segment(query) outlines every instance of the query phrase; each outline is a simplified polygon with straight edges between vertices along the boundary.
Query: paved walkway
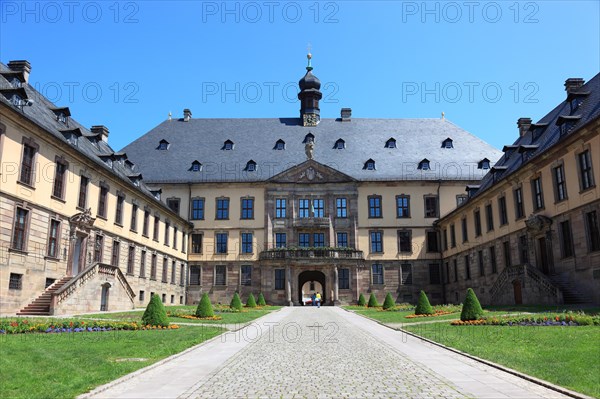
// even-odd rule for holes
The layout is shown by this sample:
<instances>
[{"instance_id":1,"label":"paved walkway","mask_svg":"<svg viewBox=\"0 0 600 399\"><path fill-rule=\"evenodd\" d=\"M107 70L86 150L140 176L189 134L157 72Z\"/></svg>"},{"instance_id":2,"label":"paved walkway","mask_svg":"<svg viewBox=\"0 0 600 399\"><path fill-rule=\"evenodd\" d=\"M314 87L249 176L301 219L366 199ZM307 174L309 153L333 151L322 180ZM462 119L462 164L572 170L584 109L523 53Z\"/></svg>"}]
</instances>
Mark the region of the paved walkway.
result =
<instances>
[{"instance_id":1,"label":"paved walkway","mask_svg":"<svg viewBox=\"0 0 600 399\"><path fill-rule=\"evenodd\" d=\"M97 398L357 398L564 398L561 394L397 331L393 330L360 316L335 307L309 308L295 307L272 313L236 332L229 332L149 370L126 377L106 387L101 387L88 396Z\"/></svg>"}]
</instances>

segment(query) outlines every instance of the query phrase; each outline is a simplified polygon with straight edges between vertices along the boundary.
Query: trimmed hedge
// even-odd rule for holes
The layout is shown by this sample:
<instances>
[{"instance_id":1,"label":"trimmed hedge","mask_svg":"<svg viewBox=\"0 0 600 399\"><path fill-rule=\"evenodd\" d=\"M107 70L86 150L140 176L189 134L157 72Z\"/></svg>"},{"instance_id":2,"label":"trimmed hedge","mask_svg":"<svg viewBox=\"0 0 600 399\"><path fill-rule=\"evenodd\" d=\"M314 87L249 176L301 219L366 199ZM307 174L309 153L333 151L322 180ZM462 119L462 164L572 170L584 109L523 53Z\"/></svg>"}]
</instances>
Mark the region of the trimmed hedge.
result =
<instances>
[{"instance_id":1,"label":"trimmed hedge","mask_svg":"<svg viewBox=\"0 0 600 399\"><path fill-rule=\"evenodd\" d=\"M476 295L472 288L468 288L467 291L465 301L464 301L460 319L463 321L477 320L483 317L484 312Z\"/></svg>"},{"instance_id":2,"label":"trimmed hedge","mask_svg":"<svg viewBox=\"0 0 600 399\"><path fill-rule=\"evenodd\" d=\"M385 310L391 309L395 307L395 302L391 294L391 293L388 292L386 296L382 307Z\"/></svg>"},{"instance_id":3,"label":"trimmed hedge","mask_svg":"<svg viewBox=\"0 0 600 399\"><path fill-rule=\"evenodd\" d=\"M421 290L419 296L418 303L415 309L415 314L418 315L426 315L433 314L434 312L432 307L425 292Z\"/></svg>"},{"instance_id":4,"label":"trimmed hedge","mask_svg":"<svg viewBox=\"0 0 600 399\"><path fill-rule=\"evenodd\" d=\"M378 307L380 306L374 294L375 293L371 293L367 306L370 307Z\"/></svg>"},{"instance_id":5,"label":"trimmed hedge","mask_svg":"<svg viewBox=\"0 0 600 399\"><path fill-rule=\"evenodd\" d=\"M255 308L257 305L253 294L251 292L248 298L246 303L246 307L251 308Z\"/></svg>"},{"instance_id":6,"label":"trimmed hedge","mask_svg":"<svg viewBox=\"0 0 600 399\"><path fill-rule=\"evenodd\" d=\"M169 324L169 320L167 315L166 310L157 294L153 294L142 317L142 325L158 326L167 327Z\"/></svg>"},{"instance_id":7,"label":"trimmed hedge","mask_svg":"<svg viewBox=\"0 0 600 399\"><path fill-rule=\"evenodd\" d=\"M258 298L257 305L260 306L266 306L266 302L264 297L262 293L263 292L260 292Z\"/></svg>"},{"instance_id":8,"label":"trimmed hedge","mask_svg":"<svg viewBox=\"0 0 600 399\"><path fill-rule=\"evenodd\" d=\"M232 309L241 310L243 306L240 298L238 293L236 291L230 303L230 308Z\"/></svg>"},{"instance_id":9,"label":"trimmed hedge","mask_svg":"<svg viewBox=\"0 0 600 399\"><path fill-rule=\"evenodd\" d=\"M367 304L366 300L363 294L361 293L360 293L358 301L358 306L366 306Z\"/></svg>"},{"instance_id":10,"label":"trimmed hedge","mask_svg":"<svg viewBox=\"0 0 600 399\"><path fill-rule=\"evenodd\" d=\"M214 311L209 297L207 293L204 293L200 301L196 310L195 315L200 318L205 318L214 317Z\"/></svg>"}]
</instances>

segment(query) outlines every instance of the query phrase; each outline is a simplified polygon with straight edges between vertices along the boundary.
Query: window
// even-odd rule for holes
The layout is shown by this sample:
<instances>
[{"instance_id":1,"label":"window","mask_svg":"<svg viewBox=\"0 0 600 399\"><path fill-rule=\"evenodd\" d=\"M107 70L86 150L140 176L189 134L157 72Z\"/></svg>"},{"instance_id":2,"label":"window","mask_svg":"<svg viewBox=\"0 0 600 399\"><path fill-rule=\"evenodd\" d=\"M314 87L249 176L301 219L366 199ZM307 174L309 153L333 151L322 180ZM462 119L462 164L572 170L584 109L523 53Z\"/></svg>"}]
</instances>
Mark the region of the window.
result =
<instances>
[{"instance_id":1,"label":"window","mask_svg":"<svg viewBox=\"0 0 600 399\"><path fill-rule=\"evenodd\" d=\"M182 253L186 253L187 239L186 233L182 232L182 250L181 248Z\"/></svg>"},{"instance_id":2,"label":"window","mask_svg":"<svg viewBox=\"0 0 600 399\"><path fill-rule=\"evenodd\" d=\"M428 218L433 218L438 217L438 197L436 196L426 196L424 200L425 204L425 217Z\"/></svg>"},{"instance_id":3,"label":"window","mask_svg":"<svg viewBox=\"0 0 600 399\"><path fill-rule=\"evenodd\" d=\"M489 248L490 258L491 270L493 274L497 273L497 266L496 251L494 246L492 246Z\"/></svg>"},{"instance_id":4,"label":"window","mask_svg":"<svg viewBox=\"0 0 600 399\"><path fill-rule=\"evenodd\" d=\"M382 216L382 200L381 196L370 196L372 197L368 197L369 207L369 218L381 218Z\"/></svg>"},{"instance_id":5,"label":"window","mask_svg":"<svg viewBox=\"0 0 600 399\"><path fill-rule=\"evenodd\" d=\"M141 251L140 262L140 276L141 278L145 278L145 274L146 256L146 251L144 250Z\"/></svg>"},{"instance_id":6,"label":"window","mask_svg":"<svg viewBox=\"0 0 600 399\"><path fill-rule=\"evenodd\" d=\"M479 250L478 253L479 276L483 276L485 275L484 264L484 255L482 250Z\"/></svg>"},{"instance_id":7,"label":"window","mask_svg":"<svg viewBox=\"0 0 600 399\"><path fill-rule=\"evenodd\" d=\"M172 229L174 230L173 239L173 249L177 249L178 241L178 229L179 228L175 227Z\"/></svg>"},{"instance_id":8,"label":"window","mask_svg":"<svg viewBox=\"0 0 600 399\"><path fill-rule=\"evenodd\" d=\"M493 230L494 228L494 222L493 215L492 204L487 204L485 208L486 217L487 225L487 230L488 232Z\"/></svg>"},{"instance_id":9,"label":"window","mask_svg":"<svg viewBox=\"0 0 600 399\"><path fill-rule=\"evenodd\" d=\"M167 200L167 207L173 211L175 213L179 215L180 207L180 199L178 198L170 198L168 199Z\"/></svg>"},{"instance_id":10,"label":"window","mask_svg":"<svg viewBox=\"0 0 600 399\"><path fill-rule=\"evenodd\" d=\"M457 207L461 206L463 204L468 201L468 197L467 195L463 195L461 194L456 196L457 203Z\"/></svg>"},{"instance_id":11,"label":"window","mask_svg":"<svg viewBox=\"0 0 600 399\"><path fill-rule=\"evenodd\" d=\"M383 270L383 265L379 264L373 264L372 267L372 284L375 285L383 285L384 281Z\"/></svg>"},{"instance_id":12,"label":"window","mask_svg":"<svg viewBox=\"0 0 600 399\"><path fill-rule=\"evenodd\" d=\"M134 271L135 253L135 247L133 246L129 246L128 252L127 269L127 274L133 275Z\"/></svg>"},{"instance_id":13,"label":"window","mask_svg":"<svg viewBox=\"0 0 600 399\"><path fill-rule=\"evenodd\" d=\"M346 268L341 268L339 269L338 270L338 288L341 289L350 289L350 270Z\"/></svg>"},{"instance_id":14,"label":"window","mask_svg":"<svg viewBox=\"0 0 600 399\"><path fill-rule=\"evenodd\" d=\"M94 261L96 262L100 262L102 261L103 253L103 238L105 238L101 235L96 235L95 239L94 250Z\"/></svg>"},{"instance_id":15,"label":"window","mask_svg":"<svg viewBox=\"0 0 600 399\"><path fill-rule=\"evenodd\" d=\"M410 197L405 195L401 195L396 197L397 218L406 218L410 217Z\"/></svg>"},{"instance_id":16,"label":"window","mask_svg":"<svg viewBox=\"0 0 600 399\"><path fill-rule=\"evenodd\" d=\"M487 170L485 169L490 169L490 160L486 158L483 158L478 164L478 169L482 169Z\"/></svg>"},{"instance_id":17,"label":"window","mask_svg":"<svg viewBox=\"0 0 600 399\"><path fill-rule=\"evenodd\" d=\"M64 195L65 177L68 166L67 162L61 158L57 158L56 162L55 175L54 179L52 196L56 198L63 199Z\"/></svg>"},{"instance_id":18,"label":"window","mask_svg":"<svg viewBox=\"0 0 600 399\"><path fill-rule=\"evenodd\" d=\"M123 195L117 195L117 201L115 215L115 223L119 225L122 225L123 207L124 201L125 199Z\"/></svg>"},{"instance_id":19,"label":"window","mask_svg":"<svg viewBox=\"0 0 600 399\"><path fill-rule=\"evenodd\" d=\"M598 217L596 211L586 213L586 223L588 239L588 248L590 252L600 250L600 229Z\"/></svg>"},{"instance_id":20,"label":"window","mask_svg":"<svg viewBox=\"0 0 600 399\"><path fill-rule=\"evenodd\" d=\"M251 161L248 161L244 170L249 172L253 172L256 171L256 162L252 161L254 160L249 160Z\"/></svg>"},{"instance_id":21,"label":"window","mask_svg":"<svg viewBox=\"0 0 600 399\"><path fill-rule=\"evenodd\" d=\"M167 221L165 221L164 238L164 245L166 245L168 246L170 242L170 223Z\"/></svg>"},{"instance_id":22,"label":"window","mask_svg":"<svg viewBox=\"0 0 600 399\"><path fill-rule=\"evenodd\" d=\"M509 241L505 241L504 243L503 241L503 250L505 265L505 267L507 267L511 266L512 263L511 258L511 254L510 243Z\"/></svg>"},{"instance_id":23,"label":"window","mask_svg":"<svg viewBox=\"0 0 600 399\"><path fill-rule=\"evenodd\" d=\"M190 282L189 280L190 285L201 285L201 270L200 266L196 265L191 265L190 268Z\"/></svg>"},{"instance_id":24,"label":"window","mask_svg":"<svg viewBox=\"0 0 600 399\"><path fill-rule=\"evenodd\" d=\"M447 229L443 229L443 248L444 250L448 250L448 244Z\"/></svg>"},{"instance_id":25,"label":"window","mask_svg":"<svg viewBox=\"0 0 600 399\"><path fill-rule=\"evenodd\" d=\"M344 140L340 138L335 142L334 149L345 149L345 142Z\"/></svg>"},{"instance_id":26,"label":"window","mask_svg":"<svg viewBox=\"0 0 600 399\"><path fill-rule=\"evenodd\" d=\"M382 253L383 251L382 237L383 233L382 231L373 231L370 233L371 243L371 253Z\"/></svg>"},{"instance_id":27,"label":"window","mask_svg":"<svg viewBox=\"0 0 600 399\"><path fill-rule=\"evenodd\" d=\"M143 236L148 237L149 223L150 214L149 210L146 209L144 212L143 225L143 233L142 231Z\"/></svg>"},{"instance_id":28,"label":"window","mask_svg":"<svg viewBox=\"0 0 600 399\"><path fill-rule=\"evenodd\" d=\"M347 216L347 199L345 198L337 198L336 201L336 216L339 218L346 218Z\"/></svg>"},{"instance_id":29,"label":"window","mask_svg":"<svg viewBox=\"0 0 600 399\"><path fill-rule=\"evenodd\" d=\"M439 252L438 235L437 231L427 231L426 235L427 243L427 252Z\"/></svg>"},{"instance_id":30,"label":"window","mask_svg":"<svg viewBox=\"0 0 600 399\"><path fill-rule=\"evenodd\" d=\"M14 273L10 273L9 282L9 289L13 289L18 290L22 289L22 281L23 275L21 274Z\"/></svg>"},{"instance_id":31,"label":"window","mask_svg":"<svg viewBox=\"0 0 600 399\"><path fill-rule=\"evenodd\" d=\"M498 199L499 215L500 225L502 226L508 224L508 218L506 202L506 197L503 196Z\"/></svg>"},{"instance_id":32,"label":"window","mask_svg":"<svg viewBox=\"0 0 600 399\"><path fill-rule=\"evenodd\" d=\"M219 220L225 220L229 219L229 198L219 198L217 200L216 219Z\"/></svg>"},{"instance_id":33,"label":"window","mask_svg":"<svg viewBox=\"0 0 600 399\"><path fill-rule=\"evenodd\" d=\"M249 254L253 253L253 234L251 233L242 233L241 236L241 253L245 254Z\"/></svg>"},{"instance_id":34,"label":"window","mask_svg":"<svg viewBox=\"0 0 600 399\"><path fill-rule=\"evenodd\" d=\"M113 241L112 253L111 258L111 265L115 266L119 266L120 256L120 242L118 241Z\"/></svg>"},{"instance_id":35,"label":"window","mask_svg":"<svg viewBox=\"0 0 600 399\"><path fill-rule=\"evenodd\" d=\"M140 290L139 293L139 300L140 302L144 302L145 298L145 292L144 290Z\"/></svg>"},{"instance_id":36,"label":"window","mask_svg":"<svg viewBox=\"0 0 600 399\"><path fill-rule=\"evenodd\" d=\"M153 239L156 241L158 241L159 237L160 217L159 215L155 215L154 218L154 222Z\"/></svg>"},{"instance_id":37,"label":"window","mask_svg":"<svg viewBox=\"0 0 600 399\"><path fill-rule=\"evenodd\" d=\"M300 233L299 236L299 246L302 247L310 247L310 234L308 233Z\"/></svg>"},{"instance_id":38,"label":"window","mask_svg":"<svg viewBox=\"0 0 600 399\"><path fill-rule=\"evenodd\" d=\"M240 273L241 275L240 284L243 286L251 286L252 266L250 265L243 265L242 264Z\"/></svg>"},{"instance_id":39,"label":"window","mask_svg":"<svg viewBox=\"0 0 600 399\"><path fill-rule=\"evenodd\" d=\"M23 208L17 207L14 224L13 231L12 248L14 249L23 251L26 250L26 240L28 235L27 232L29 211Z\"/></svg>"},{"instance_id":40,"label":"window","mask_svg":"<svg viewBox=\"0 0 600 399\"><path fill-rule=\"evenodd\" d=\"M227 241L228 237L227 233L217 233L216 236L216 253L219 254L225 254L228 252L227 247Z\"/></svg>"},{"instance_id":41,"label":"window","mask_svg":"<svg viewBox=\"0 0 600 399\"><path fill-rule=\"evenodd\" d=\"M474 218L475 236L477 237L481 236L482 232L481 225L481 217L480 210L478 209L474 211Z\"/></svg>"},{"instance_id":42,"label":"window","mask_svg":"<svg viewBox=\"0 0 600 399\"><path fill-rule=\"evenodd\" d=\"M466 218L462 218L461 220L462 238L462 242L464 243L468 241L468 235L467 220Z\"/></svg>"},{"instance_id":43,"label":"window","mask_svg":"<svg viewBox=\"0 0 600 399\"><path fill-rule=\"evenodd\" d=\"M526 235L521 235L519 238L519 256L520 262L521 264L525 264L529 262L528 245L528 240Z\"/></svg>"},{"instance_id":44,"label":"window","mask_svg":"<svg viewBox=\"0 0 600 399\"><path fill-rule=\"evenodd\" d=\"M469 255L467 255L464 257L465 269L465 278L466 280L470 280L471 279L470 266L470 260Z\"/></svg>"},{"instance_id":45,"label":"window","mask_svg":"<svg viewBox=\"0 0 600 399\"><path fill-rule=\"evenodd\" d=\"M451 247L451 248L455 248L456 246L456 238L455 227L453 223L452 225L451 223L450 228Z\"/></svg>"},{"instance_id":46,"label":"window","mask_svg":"<svg viewBox=\"0 0 600 399\"><path fill-rule=\"evenodd\" d=\"M279 139L276 143L274 149L277 150L285 150L285 142L283 140Z\"/></svg>"},{"instance_id":47,"label":"window","mask_svg":"<svg viewBox=\"0 0 600 399\"><path fill-rule=\"evenodd\" d=\"M299 199L299 217L302 218L306 218L310 217L310 200L308 199Z\"/></svg>"},{"instance_id":48,"label":"window","mask_svg":"<svg viewBox=\"0 0 600 399\"><path fill-rule=\"evenodd\" d=\"M412 232L409 230L400 230L402 231L398 231L398 246L399 252L405 252L409 253L412 252Z\"/></svg>"},{"instance_id":49,"label":"window","mask_svg":"<svg viewBox=\"0 0 600 399\"><path fill-rule=\"evenodd\" d=\"M152 254L151 259L151 273L150 279L152 280L156 280L157 266L157 256L156 254Z\"/></svg>"},{"instance_id":50,"label":"window","mask_svg":"<svg viewBox=\"0 0 600 399\"><path fill-rule=\"evenodd\" d=\"M344 232L337 232L337 247L342 248L347 248L348 246L348 233Z\"/></svg>"},{"instance_id":51,"label":"window","mask_svg":"<svg viewBox=\"0 0 600 399\"><path fill-rule=\"evenodd\" d=\"M324 233L314 233L313 236L313 246L316 247L324 247L325 245L325 237Z\"/></svg>"},{"instance_id":52,"label":"window","mask_svg":"<svg viewBox=\"0 0 600 399\"><path fill-rule=\"evenodd\" d=\"M555 202L559 202L567 199L567 195L565 178L563 165L559 165L553 169L555 200Z\"/></svg>"},{"instance_id":53,"label":"window","mask_svg":"<svg viewBox=\"0 0 600 399\"><path fill-rule=\"evenodd\" d=\"M198 162L200 161L195 160L194 162L193 160L191 167L191 171L196 172L198 172L202 170L202 163Z\"/></svg>"},{"instance_id":54,"label":"window","mask_svg":"<svg viewBox=\"0 0 600 399\"><path fill-rule=\"evenodd\" d=\"M525 215L523 199L522 192L522 188L520 187L514 190L515 211L516 215L516 219L519 219L524 217Z\"/></svg>"},{"instance_id":55,"label":"window","mask_svg":"<svg viewBox=\"0 0 600 399\"><path fill-rule=\"evenodd\" d=\"M81 176L80 179L79 191L78 202L78 207L81 209L85 209L87 204L87 195L89 182L89 178L85 177L86 176Z\"/></svg>"},{"instance_id":56,"label":"window","mask_svg":"<svg viewBox=\"0 0 600 399\"><path fill-rule=\"evenodd\" d=\"M594 186L594 182L593 173L590 150L586 150L578 155L579 162L580 182L580 187L582 191Z\"/></svg>"},{"instance_id":57,"label":"window","mask_svg":"<svg viewBox=\"0 0 600 399\"><path fill-rule=\"evenodd\" d=\"M275 290L283 290L285 287L285 269L276 269L274 270L275 274Z\"/></svg>"},{"instance_id":58,"label":"window","mask_svg":"<svg viewBox=\"0 0 600 399\"><path fill-rule=\"evenodd\" d=\"M23 151L20 175L19 181L27 185L33 185L34 163L35 156L38 148L36 145L23 144Z\"/></svg>"},{"instance_id":59,"label":"window","mask_svg":"<svg viewBox=\"0 0 600 399\"><path fill-rule=\"evenodd\" d=\"M286 199L284 198L277 198L276 201L275 218L279 219L284 218L286 218Z\"/></svg>"},{"instance_id":60,"label":"window","mask_svg":"<svg viewBox=\"0 0 600 399\"><path fill-rule=\"evenodd\" d=\"M132 209L130 225L131 225L130 228L131 231L137 232L137 221L138 205L134 203L132 205Z\"/></svg>"},{"instance_id":61,"label":"window","mask_svg":"<svg viewBox=\"0 0 600 399\"><path fill-rule=\"evenodd\" d=\"M275 233L275 244L276 248L283 248L287 247L287 237L286 233Z\"/></svg>"},{"instance_id":62,"label":"window","mask_svg":"<svg viewBox=\"0 0 600 399\"><path fill-rule=\"evenodd\" d=\"M412 285L412 265L410 264L402 264L401 267L401 284L404 285Z\"/></svg>"},{"instance_id":63,"label":"window","mask_svg":"<svg viewBox=\"0 0 600 399\"><path fill-rule=\"evenodd\" d=\"M571 226L569 220L566 220L560 223L560 232L561 248L561 252L562 258L570 257L574 255L574 251L572 237Z\"/></svg>"},{"instance_id":64,"label":"window","mask_svg":"<svg viewBox=\"0 0 600 399\"><path fill-rule=\"evenodd\" d=\"M52 219L50 222L50 228L49 232L48 241L47 255L52 258L58 258L59 254L59 248L60 226L60 221Z\"/></svg>"},{"instance_id":65,"label":"window","mask_svg":"<svg viewBox=\"0 0 600 399\"><path fill-rule=\"evenodd\" d=\"M450 138L446 138L442 143L442 144L441 148L450 149L454 148L453 147L453 140Z\"/></svg>"},{"instance_id":66,"label":"window","mask_svg":"<svg viewBox=\"0 0 600 399\"><path fill-rule=\"evenodd\" d=\"M440 268L438 263L433 263L429 265L429 276L430 284L441 284Z\"/></svg>"},{"instance_id":67,"label":"window","mask_svg":"<svg viewBox=\"0 0 600 399\"><path fill-rule=\"evenodd\" d=\"M536 211L544 208L544 204L543 197L541 177L540 177L533 179L531 182L532 187L533 203L534 210Z\"/></svg>"},{"instance_id":68,"label":"window","mask_svg":"<svg viewBox=\"0 0 600 399\"><path fill-rule=\"evenodd\" d=\"M391 138L386 141L385 148L389 148L393 149L397 148L396 144L396 140L393 138Z\"/></svg>"},{"instance_id":69,"label":"window","mask_svg":"<svg viewBox=\"0 0 600 399\"><path fill-rule=\"evenodd\" d=\"M98 204L97 215L102 218L106 218L106 214L107 206L106 206L109 187L101 182L100 184L100 188L99 199Z\"/></svg>"},{"instance_id":70,"label":"window","mask_svg":"<svg viewBox=\"0 0 600 399\"><path fill-rule=\"evenodd\" d=\"M215 267L215 283L213 283L217 286L225 286L226 284L226 266L224 265L218 265L216 266Z\"/></svg>"},{"instance_id":71,"label":"window","mask_svg":"<svg viewBox=\"0 0 600 399\"><path fill-rule=\"evenodd\" d=\"M234 143L230 140L226 140L222 148L223 150L227 150L228 151L233 150L234 146Z\"/></svg>"},{"instance_id":72,"label":"window","mask_svg":"<svg viewBox=\"0 0 600 399\"><path fill-rule=\"evenodd\" d=\"M449 262L445 262L444 267L445 265L444 282L445 284L449 283L449 277L450 273Z\"/></svg>"},{"instance_id":73,"label":"window","mask_svg":"<svg viewBox=\"0 0 600 399\"><path fill-rule=\"evenodd\" d=\"M180 280L179 285L183 287L185 284L185 266L182 262L180 265Z\"/></svg>"},{"instance_id":74,"label":"window","mask_svg":"<svg viewBox=\"0 0 600 399\"><path fill-rule=\"evenodd\" d=\"M324 200L322 199L314 199L313 202L313 217L317 217L321 218L324 217Z\"/></svg>"},{"instance_id":75,"label":"window","mask_svg":"<svg viewBox=\"0 0 600 399\"><path fill-rule=\"evenodd\" d=\"M372 159L370 159L366 161L363 167L364 170L376 170L375 161Z\"/></svg>"},{"instance_id":76,"label":"window","mask_svg":"<svg viewBox=\"0 0 600 399\"><path fill-rule=\"evenodd\" d=\"M174 261L172 261L171 274L171 279L170 283L173 284L175 284L176 276L176 262Z\"/></svg>"},{"instance_id":77,"label":"window","mask_svg":"<svg viewBox=\"0 0 600 399\"><path fill-rule=\"evenodd\" d=\"M196 198L192 199L192 208L191 213L192 211L191 219L194 220L203 220L204 218L204 198Z\"/></svg>"},{"instance_id":78,"label":"window","mask_svg":"<svg viewBox=\"0 0 600 399\"><path fill-rule=\"evenodd\" d=\"M423 159L420 163L419 161L418 169L423 170L430 170L430 161L426 159Z\"/></svg>"},{"instance_id":79,"label":"window","mask_svg":"<svg viewBox=\"0 0 600 399\"><path fill-rule=\"evenodd\" d=\"M305 144L309 142L314 142L315 140L315 138L313 134L312 133L308 133L305 137L302 143Z\"/></svg>"},{"instance_id":80,"label":"window","mask_svg":"<svg viewBox=\"0 0 600 399\"><path fill-rule=\"evenodd\" d=\"M454 280L454 282L457 282L458 280L458 268L457 259L454 259L453 262Z\"/></svg>"},{"instance_id":81,"label":"window","mask_svg":"<svg viewBox=\"0 0 600 399\"><path fill-rule=\"evenodd\" d=\"M162 150L160 151L168 150L169 146L169 142L163 139L161 141L160 139L159 146L158 145L157 150Z\"/></svg>"}]
</instances>

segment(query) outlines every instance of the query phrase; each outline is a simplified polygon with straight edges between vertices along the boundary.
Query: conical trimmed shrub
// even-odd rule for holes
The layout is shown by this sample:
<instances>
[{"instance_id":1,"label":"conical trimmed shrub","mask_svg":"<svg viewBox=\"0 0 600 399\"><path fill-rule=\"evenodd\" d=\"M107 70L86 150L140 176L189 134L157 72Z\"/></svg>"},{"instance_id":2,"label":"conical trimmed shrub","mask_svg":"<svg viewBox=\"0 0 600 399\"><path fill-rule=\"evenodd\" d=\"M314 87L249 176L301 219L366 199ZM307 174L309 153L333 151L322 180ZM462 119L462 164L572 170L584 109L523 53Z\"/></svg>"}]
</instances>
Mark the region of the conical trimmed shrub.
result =
<instances>
[{"instance_id":1,"label":"conical trimmed shrub","mask_svg":"<svg viewBox=\"0 0 600 399\"><path fill-rule=\"evenodd\" d=\"M359 296L358 302L358 306L366 306L367 304L366 300L363 294L361 293Z\"/></svg>"},{"instance_id":2,"label":"conical trimmed shrub","mask_svg":"<svg viewBox=\"0 0 600 399\"><path fill-rule=\"evenodd\" d=\"M230 303L230 308L232 309L241 310L243 306L240 298L238 293L236 291Z\"/></svg>"},{"instance_id":3,"label":"conical trimmed shrub","mask_svg":"<svg viewBox=\"0 0 600 399\"><path fill-rule=\"evenodd\" d=\"M169 320L165 308L162 303L158 295L153 294L142 317L142 324L145 325L157 326L161 326L165 327L169 325Z\"/></svg>"},{"instance_id":4,"label":"conical trimmed shrub","mask_svg":"<svg viewBox=\"0 0 600 399\"><path fill-rule=\"evenodd\" d=\"M246 303L246 307L251 308L255 308L257 305L253 294L251 292Z\"/></svg>"},{"instance_id":5,"label":"conical trimmed shrub","mask_svg":"<svg viewBox=\"0 0 600 399\"><path fill-rule=\"evenodd\" d=\"M379 304L374 294L375 293L371 293L367 306L370 307L379 307Z\"/></svg>"},{"instance_id":6,"label":"conical trimmed shrub","mask_svg":"<svg viewBox=\"0 0 600 399\"><path fill-rule=\"evenodd\" d=\"M388 292L386 296L382 307L383 307L384 310L392 309L395 305L395 302L391 294L391 293Z\"/></svg>"},{"instance_id":7,"label":"conical trimmed shrub","mask_svg":"<svg viewBox=\"0 0 600 399\"><path fill-rule=\"evenodd\" d=\"M260 292L258 298L257 305L260 306L266 306L266 302L264 297L262 293L263 292Z\"/></svg>"},{"instance_id":8,"label":"conical trimmed shrub","mask_svg":"<svg viewBox=\"0 0 600 399\"><path fill-rule=\"evenodd\" d=\"M461 314L461 321L477 320L482 318L484 313L480 303L474 291L470 288L468 288L466 293L466 297L463 306Z\"/></svg>"},{"instance_id":9,"label":"conical trimmed shrub","mask_svg":"<svg viewBox=\"0 0 600 399\"><path fill-rule=\"evenodd\" d=\"M427 296L424 291L421 291L419 296L418 303L415 309L415 314L418 315L429 314L433 314L434 312L432 307L429 301Z\"/></svg>"},{"instance_id":10,"label":"conical trimmed shrub","mask_svg":"<svg viewBox=\"0 0 600 399\"><path fill-rule=\"evenodd\" d=\"M214 311L209 297L207 293L204 293L197 307L195 315L200 318L214 317Z\"/></svg>"}]
</instances>

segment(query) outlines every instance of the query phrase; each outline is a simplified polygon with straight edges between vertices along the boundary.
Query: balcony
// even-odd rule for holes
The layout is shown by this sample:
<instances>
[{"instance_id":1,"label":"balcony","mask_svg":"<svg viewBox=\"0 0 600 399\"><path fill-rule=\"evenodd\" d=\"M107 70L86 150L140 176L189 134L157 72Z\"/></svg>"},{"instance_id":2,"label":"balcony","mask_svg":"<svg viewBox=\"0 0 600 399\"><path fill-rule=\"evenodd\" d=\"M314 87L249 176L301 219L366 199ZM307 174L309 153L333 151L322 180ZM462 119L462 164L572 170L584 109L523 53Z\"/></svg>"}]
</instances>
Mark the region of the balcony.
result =
<instances>
[{"instance_id":1,"label":"balcony","mask_svg":"<svg viewBox=\"0 0 600 399\"><path fill-rule=\"evenodd\" d=\"M330 222L329 217L309 217L305 218L293 218L293 227L312 228L329 228Z\"/></svg>"},{"instance_id":2,"label":"balcony","mask_svg":"<svg viewBox=\"0 0 600 399\"><path fill-rule=\"evenodd\" d=\"M361 251L349 248L278 248L260 252L260 260L267 260L298 259L359 259L357 260L364 259L363 252Z\"/></svg>"}]
</instances>

